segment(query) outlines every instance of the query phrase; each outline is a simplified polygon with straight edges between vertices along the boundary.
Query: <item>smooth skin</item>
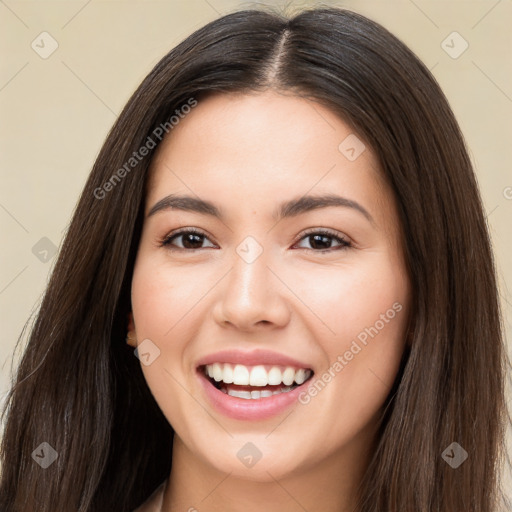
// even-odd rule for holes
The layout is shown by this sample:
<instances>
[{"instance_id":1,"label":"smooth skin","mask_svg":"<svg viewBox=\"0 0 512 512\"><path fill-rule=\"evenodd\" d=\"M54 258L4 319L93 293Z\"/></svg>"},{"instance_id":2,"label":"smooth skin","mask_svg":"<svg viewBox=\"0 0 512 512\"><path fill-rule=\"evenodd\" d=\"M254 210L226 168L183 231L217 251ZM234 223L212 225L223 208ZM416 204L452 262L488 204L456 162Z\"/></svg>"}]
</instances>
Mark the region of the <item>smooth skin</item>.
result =
<instances>
[{"instance_id":1,"label":"smooth skin","mask_svg":"<svg viewBox=\"0 0 512 512\"><path fill-rule=\"evenodd\" d=\"M410 279L407 274L395 201L369 146L352 162L338 146L353 130L330 110L310 100L269 90L258 94L215 94L203 100L167 135L153 159L146 201L146 213L132 281L132 312L129 327L133 347L149 338L161 353L150 365L140 364L149 388L175 432L171 471L163 501L162 511L255 512L352 511L359 482L375 447L376 421L394 381L407 338L411 293ZM274 418L258 421L235 420L218 413L207 399L196 372L198 359L223 349L267 349L309 362L317 378L322 376L367 327L373 326L397 302L402 308L306 405L298 402ZM277 221L273 217L282 202L308 195L335 194L357 202L370 214L372 221L354 207L342 206L319 208ZM212 202L223 213L223 220L205 214L168 208L147 216L154 205L169 194L184 194ZM253 237L264 251L253 263L247 263L236 251L247 236ZM252 468L247 468L236 455L250 441L263 455ZM335 234L322 240L302 233L309 228L327 229ZM168 235L190 227L204 233L198 237Z\"/></svg>"}]
</instances>

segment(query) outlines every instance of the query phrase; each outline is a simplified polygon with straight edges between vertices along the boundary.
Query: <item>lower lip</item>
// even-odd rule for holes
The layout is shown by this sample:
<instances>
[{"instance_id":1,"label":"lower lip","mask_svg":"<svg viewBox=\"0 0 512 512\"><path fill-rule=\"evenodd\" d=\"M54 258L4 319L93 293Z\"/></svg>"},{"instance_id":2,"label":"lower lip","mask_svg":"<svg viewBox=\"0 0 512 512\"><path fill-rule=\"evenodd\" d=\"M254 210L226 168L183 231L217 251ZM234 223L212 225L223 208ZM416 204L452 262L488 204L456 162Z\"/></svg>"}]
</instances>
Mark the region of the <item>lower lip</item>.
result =
<instances>
[{"instance_id":1,"label":"lower lip","mask_svg":"<svg viewBox=\"0 0 512 512\"><path fill-rule=\"evenodd\" d=\"M304 390L305 384L309 384L309 380L290 391L258 399L245 399L231 396L219 390L213 385L210 382L202 372L198 369L198 375L207 396L212 405L221 413L233 419L250 421L267 419L276 415L284 411L294 403L298 401L299 394Z\"/></svg>"}]
</instances>

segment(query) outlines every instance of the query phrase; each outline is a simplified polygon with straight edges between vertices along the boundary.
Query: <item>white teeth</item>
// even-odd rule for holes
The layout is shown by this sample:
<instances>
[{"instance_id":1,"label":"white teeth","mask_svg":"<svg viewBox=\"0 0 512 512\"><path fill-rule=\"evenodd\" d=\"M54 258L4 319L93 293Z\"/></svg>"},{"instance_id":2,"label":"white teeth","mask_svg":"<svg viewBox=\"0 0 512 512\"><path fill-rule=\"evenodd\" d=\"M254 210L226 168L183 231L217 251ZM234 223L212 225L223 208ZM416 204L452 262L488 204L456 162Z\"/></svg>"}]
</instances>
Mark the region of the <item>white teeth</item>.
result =
<instances>
[{"instance_id":1,"label":"white teeth","mask_svg":"<svg viewBox=\"0 0 512 512\"><path fill-rule=\"evenodd\" d=\"M269 397L273 395L284 393L292 390L292 387L283 387L279 390L272 391L268 390L262 390L244 391L232 389L227 389L223 388L221 391L230 396L245 399L257 399Z\"/></svg>"},{"instance_id":2,"label":"white teeth","mask_svg":"<svg viewBox=\"0 0 512 512\"><path fill-rule=\"evenodd\" d=\"M264 366L255 366L251 369L249 383L252 386L266 386L268 383L268 378L267 373Z\"/></svg>"},{"instance_id":3,"label":"white teeth","mask_svg":"<svg viewBox=\"0 0 512 512\"><path fill-rule=\"evenodd\" d=\"M233 383L239 385L249 385L249 371L247 367L241 365L237 365L234 367L233 376Z\"/></svg>"},{"instance_id":4,"label":"white teeth","mask_svg":"<svg viewBox=\"0 0 512 512\"><path fill-rule=\"evenodd\" d=\"M307 370L301 369L295 373L295 382L299 385L303 383L304 383L308 376L308 375L306 371Z\"/></svg>"},{"instance_id":5,"label":"white teeth","mask_svg":"<svg viewBox=\"0 0 512 512\"><path fill-rule=\"evenodd\" d=\"M222 380L223 380L223 370L220 364L216 363L214 363L213 366L213 376L214 380L218 382Z\"/></svg>"},{"instance_id":6,"label":"white teeth","mask_svg":"<svg viewBox=\"0 0 512 512\"><path fill-rule=\"evenodd\" d=\"M302 384L311 376L311 371L303 368L297 370L292 367L283 367L273 366L267 371L264 365L258 365L251 367L238 364L234 366L227 363L215 363L206 365L205 372L208 376L218 382L222 381L226 384L247 385L262 387L269 385L279 385L292 386L295 382L298 386Z\"/></svg>"},{"instance_id":7,"label":"white teeth","mask_svg":"<svg viewBox=\"0 0 512 512\"><path fill-rule=\"evenodd\" d=\"M251 399L251 392L247 391L243 391L231 390L227 393L231 396L238 397L238 398Z\"/></svg>"},{"instance_id":8,"label":"white teeth","mask_svg":"<svg viewBox=\"0 0 512 512\"><path fill-rule=\"evenodd\" d=\"M224 383L233 383L234 374L232 366L229 364L224 364L223 373L223 377L222 379Z\"/></svg>"},{"instance_id":9,"label":"white teeth","mask_svg":"<svg viewBox=\"0 0 512 512\"><path fill-rule=\"evenodd\" d=\"M282 380L282 374L280 369L276 367L272 367L268 373L268 381L269 385L277 385L281 384Z\"/></svg>"},{"instance_id":10,"label":"white teeth","mask_svg":"<svg viewBox=\"0 0 512 512\"><path fill-rule=\"evenodd\" d=\"M295 370L291 367L287 367L283 374L283 383L288 386L292 385L294 381L295 374Z\"/></svg>"}]
</instances>

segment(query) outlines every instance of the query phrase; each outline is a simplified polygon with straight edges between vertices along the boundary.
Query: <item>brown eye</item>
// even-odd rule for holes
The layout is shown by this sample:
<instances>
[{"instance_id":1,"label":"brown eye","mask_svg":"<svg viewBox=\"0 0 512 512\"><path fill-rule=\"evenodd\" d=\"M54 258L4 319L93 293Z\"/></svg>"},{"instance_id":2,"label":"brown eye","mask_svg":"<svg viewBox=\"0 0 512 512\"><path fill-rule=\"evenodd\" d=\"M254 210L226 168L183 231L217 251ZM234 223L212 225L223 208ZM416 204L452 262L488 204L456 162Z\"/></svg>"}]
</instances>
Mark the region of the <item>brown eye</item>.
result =
<instances>
[{"instance_id":1,"label":"brown eye","mask_svg":"<svg viewBox=\"0 0 512 512\"><path fill-rule=\"evenodd\" d=\"M169 248L172 250L193 250L205 248L201 246L207 238L205 234L197 230L189 229L187 230L183 230L170 234L162 241L161 245ZM175 240L182 240L176 247Z\"/></svg>"},{"instance_id":2,"label":"brown eye","mask_svg":"<svg viewBox=\"0 0 512 512\"><path fill-rule=\"evenodd\" d=\"M311 251L323 253L336 250L340 250L351 247L351 243L340 235L329 231L321 230L307 232L301 236L300 241L305 240L309 243L310 247L298 247ZM188 229L172 233L162 240L161 245L173 250L187 250L191 251L216 246L213 244L209 246L203 247L203 243L209 240L204 232L194 229Z\"/></svg>"},{"instance_id":3,"label":"brown eye","mask_svg":"<svg viewBox=\"0 0 512 512\"><path fill-rule=\"evenodd\" d=\"M308 250L318 252L327 252L335 250L341 250L351 246L350 242L339 235L339 234L324 230L318 230L314 231L310 231L303 235L300 240L307 240L311 247L302 247ZM333 241L339 245L332 247Z\"/></svg>"}]
</instances>

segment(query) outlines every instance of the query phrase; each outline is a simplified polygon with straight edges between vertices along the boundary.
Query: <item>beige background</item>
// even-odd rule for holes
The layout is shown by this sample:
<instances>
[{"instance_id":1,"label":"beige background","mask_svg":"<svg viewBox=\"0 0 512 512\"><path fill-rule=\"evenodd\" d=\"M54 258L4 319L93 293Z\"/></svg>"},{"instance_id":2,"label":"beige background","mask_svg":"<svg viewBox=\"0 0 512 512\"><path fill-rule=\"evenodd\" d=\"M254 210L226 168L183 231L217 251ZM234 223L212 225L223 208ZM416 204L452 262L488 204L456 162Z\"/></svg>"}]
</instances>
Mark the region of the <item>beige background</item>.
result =
<instances>
[{"instance_id":1,"label":"beige background","mask_svg":"<svg viewBox=\"0 0 512 512\"><path fill-rule=\"evenodd\" d=\"M166 52L194 30L223 14L245 7L254 7L259 2L240 2L224 0L154 1L6 1L0 1L0 34L1 56L0 81L0 164L1 174L0 201L0 224L3 234L0 271L0 311L2 322L2 337L0 345L0 396L2 400L9 383L14 345L31 312L37 307L55 259L50 257L53 246L59 246L79 194L98 151L110 127L135 87ZM512 284L512 173L511 168L512 60L512 0L448 1L418 0L390 1L327 1L322 4L348 7L378 21L409 45L433 72L447 96L464 132L475 164L496 252L508 340L512 331L511 295L506 286ZM306 6L321 5L311 1L298 2L288 1L285 10L290 14ZM469 46L457 59L444 51L457 52L464 48L465 40ZM56 51L44 60L52 44L58 44ZM269 5L284 6L283 2L265 2Z\"/></svg>"}]
</instances>

